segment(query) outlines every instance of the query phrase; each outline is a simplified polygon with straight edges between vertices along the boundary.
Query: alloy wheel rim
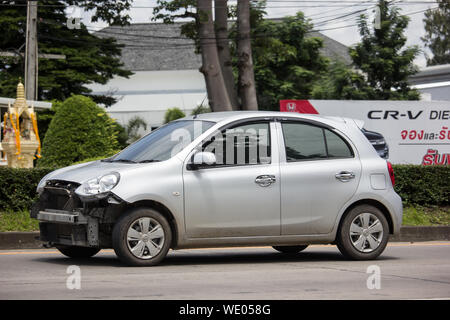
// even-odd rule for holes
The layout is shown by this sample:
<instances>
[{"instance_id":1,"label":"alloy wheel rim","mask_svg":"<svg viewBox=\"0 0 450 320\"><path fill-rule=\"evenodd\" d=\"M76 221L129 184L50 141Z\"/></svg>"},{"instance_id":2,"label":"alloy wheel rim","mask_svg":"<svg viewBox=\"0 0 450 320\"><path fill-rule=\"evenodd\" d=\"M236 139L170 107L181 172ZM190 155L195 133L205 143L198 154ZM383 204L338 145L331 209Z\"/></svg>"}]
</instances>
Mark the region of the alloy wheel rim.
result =
<instances>
[{"instance_id":1,"label":"alloy wheel rim","mask_svg":"<svg viewBox=\"0 0 450 320\"><path fill-rule=\"evenodd\" d=\"M153 258L159 254L163 247L165 238L164 230L159 222L154 219L148 217L144 217L136 220L132 223L130 225L127 232L127 244L130 251L136 258L148 260Z\"/></svg>"},{"instance_id":2,"label":"alloy wheel rim","mask_svg":"<svg viewBox=\"0 0 450 320\"><path fill-rule=\"evenodd\" d=\"M377 249L380 245L382 241L384 232L382 223L374 214L368 213L362 213L355 217L350 226L350 239L353 246L359 251L365 253L369 253Z\"/></svg>"}]
</instances>

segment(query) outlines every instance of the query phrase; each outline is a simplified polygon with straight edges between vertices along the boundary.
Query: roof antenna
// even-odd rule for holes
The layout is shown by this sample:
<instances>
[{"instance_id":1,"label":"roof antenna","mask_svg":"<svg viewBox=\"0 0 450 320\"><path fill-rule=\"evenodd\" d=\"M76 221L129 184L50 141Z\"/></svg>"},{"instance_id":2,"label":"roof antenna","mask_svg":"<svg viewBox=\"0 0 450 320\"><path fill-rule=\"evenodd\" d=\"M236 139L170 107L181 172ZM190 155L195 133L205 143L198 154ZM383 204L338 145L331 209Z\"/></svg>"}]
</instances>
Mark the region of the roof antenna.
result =
<instances>
[{"instance_id":1,"label":"roof antenna","mask_svg":"<svg viewBox=\"0 0 450 320\"><path fill-rule=\"evenodd\" d=\"M198 106L203 107L203 103L205 100L207 96L206 94L200 105ZM198 115L199 114L195 114L193 117L193 119L197 119Z\"/></svg>"}]
</instances>

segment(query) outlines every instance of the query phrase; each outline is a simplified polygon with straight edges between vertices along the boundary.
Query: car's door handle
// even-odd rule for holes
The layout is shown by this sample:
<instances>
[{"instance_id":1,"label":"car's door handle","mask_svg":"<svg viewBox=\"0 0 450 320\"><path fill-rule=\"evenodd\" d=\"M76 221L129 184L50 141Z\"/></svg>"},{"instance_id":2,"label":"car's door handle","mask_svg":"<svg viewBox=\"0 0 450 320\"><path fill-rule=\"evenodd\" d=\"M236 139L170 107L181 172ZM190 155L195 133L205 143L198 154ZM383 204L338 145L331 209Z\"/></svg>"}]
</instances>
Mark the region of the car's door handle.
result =
<instances>
[{"instance_id":1,"label":"car's door handle","mask_svg":"<svg viewBox=\"0 0 450 320\"><path fill-rule=\"evenodd\" d=\"M335 175L336 179L337 179L343 182L347 182L355 178L355 174L352 172L345 171L341 171Z\"/></svg>"},{"instance_id":2,"label":"car's door handle","mask_svg":"<svg viewBox=\"0 0 450 320\"><path fill-rule=\"evenodd\" d=\"M262 187L266 187L276 182L276 179L274 175L259 175L261 176L257 176L254 182Z\"/></svg>"}]
</instances>

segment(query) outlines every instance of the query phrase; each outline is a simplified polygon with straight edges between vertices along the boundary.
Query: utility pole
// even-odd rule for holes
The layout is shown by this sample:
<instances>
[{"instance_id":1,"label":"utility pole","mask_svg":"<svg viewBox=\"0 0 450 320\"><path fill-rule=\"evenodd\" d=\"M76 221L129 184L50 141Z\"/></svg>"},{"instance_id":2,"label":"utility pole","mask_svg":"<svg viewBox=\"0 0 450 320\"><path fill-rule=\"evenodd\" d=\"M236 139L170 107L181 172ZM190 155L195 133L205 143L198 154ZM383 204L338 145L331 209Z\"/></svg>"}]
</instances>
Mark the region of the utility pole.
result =
<instances>
[{"instance_id":1,"label":"utility pole","mask_svg":"<svg viewBox=\"0 0 450 320\"><path fill-rule=\"evenodd\" d=\"M37 100L38 78L38 59L66 59L66 55L56 54L52 54L38 53L37 28L37 15L38 1L32 0L34 1L27 1L27 24L25 38L26 36L25 52L20 52L23 45L16 51L0 51L0 57L13 57L17 56L23 59L25 57L25 93L26 99L34 101Z\"/></svg>"},{"instance_id":2,"label":"utility pole","mask_svg":"<svg viewBox=\"0 0 450 320\"><path fill-rule=\"evenodd\" d=\"M36 100L37 96L38 68L38 54L37 31L37 1L27 1L27 20L26 37L25 60L25 81L26 99L31 100Z\"/></svg>"}]
</instances>

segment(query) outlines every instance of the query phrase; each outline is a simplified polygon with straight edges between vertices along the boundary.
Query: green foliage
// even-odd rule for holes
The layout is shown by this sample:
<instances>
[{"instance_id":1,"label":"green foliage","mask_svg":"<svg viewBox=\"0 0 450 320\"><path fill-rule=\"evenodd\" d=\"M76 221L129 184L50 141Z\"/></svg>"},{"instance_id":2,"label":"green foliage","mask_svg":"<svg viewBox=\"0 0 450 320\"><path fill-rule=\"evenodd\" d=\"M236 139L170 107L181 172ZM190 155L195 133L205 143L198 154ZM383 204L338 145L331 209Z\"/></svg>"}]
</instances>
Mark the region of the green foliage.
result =
<instances>
[{"instance_id":1,"label":"green foliage","mask_svg":"<svg viewBox=\"0 0 450 320\"><path fill-rule=\"evenodd\" d=\"M54 117L51 122L48 130L43 142L42 157L38 162L38 167L49 166L56 167L69 165L75 162L94 157L105 156L112 155L117 148L117 133L115 129L114 121L107 115L103 109L95 104L90 98L78 95L69 98L58 108Z\"/></svg>"},{"instance_id":2,"label":"green foliage","mask_svg":"<svg viewBox=\"0 0 450 320\"><path fill-rule=\"evenodd\" d=\"M407 204L432 205L450 205L450 166L428 166L406 165L394 165L394 171L396 180L395 191L401 196L403 201Z\"/></svg>"},{"instance_id":3,"label":"green foliage","mask_svg":"<svg viewBox=\"0 0 450 320\"><path fill-rule=\"evenodd\" d=\"M425 25L425 35L422 39L427 47L430 49L433 55L432 58L427 57L427 65L437 65L450 63L450 0L437 0L438 4L438 9L431 9L425 12L425 19L423 20Z\"/></svg>"},{"instance_id":4,"label":"green foliage","mask_svg":"<svg viewBox=\"0 0 450 320\"><path fill-rule=\"evenodd\" d=\"M450 225L450 207L438 207L434 206L426 207L418 205L411 206L409 205L404 207L403 218L403 225L414 226L419 226L442 225Z\"/></svg>"},{"instance_id":5,"label":"green foliage","mask_svg":"<svg viewBox=\"0 0 450 320\"><path fill-rule=\"evenodd\" d=\"M51 1L51 5L38 7L38 45L40 53L61 54L65 55L67 59L39 59L38 100L48 100L55 99L63 101L72 94L88 94L92 91L85 85L95 83L104 84L115 76L127 77L133 73L123 69L123 65L120 61L121 47L113 38L101 38L89 32L85 25L81 25L81 29L68 29L66 16L64 11L67 5L74 4L92 10L97 9L92 17L93 21L102 20L111 23L126 23L128 15L119 14L132 0L115 1L111 0L102 1L97 0L93 1ZM10 6L4 1L4 5L0 6L0 28L2 32L0 39L0 48L5 51L23 51L23 45L25 41L27 7L22 5L18 6ZM0 58L0 96L9 97L14 97L19 77L23 77L24 73L22 56ZM91 96L97 103L103 103L108 106L114 103L115 99L110 95Z\"/></svg>"},{"instance_id":6,"label":"green foliage","mask_svg":"<svg viewBox=\"0 0 450 320\"><path fill-rule=\"evenodd\" d=\"M383 0L379 0L378 5L380 9L380 25L378 29L374 23L374 29L370 30L368 23L368 19L365 15L361 15L358 22L359 29L362 41L352 48L350 48L349 52L355 66L365 73L367 79L367 83L372 90L369 91L369 99L388 100L418 100L420 95L417 90L410 88L407 81L409 77L417 72L417 69L413 63L413 61L419 52L418 46L412 46L404 48L407 39L404 32L408 25L409 21L409 17L400 15L398 8L388 3L390 2Z\"/></svg>"},{"instance_id":7,"label":"green foliage","mask_svg":"<svg viewBox=\"0 0 450 320\"><path fill-rule=\"evenodd\" d=\"M54 170L49 168L18 169L4 167L0 167L0 211L7 211L29 209L36 196L36 189L39 182L45 175Z\"/></svg>"},{"instance_id":8,"label":"green foliage","mask_svg":"<svg viewBox=\"0 0 450 320\"><path fill-rule=\"evenodd\" d=\"M181 27L181 34L193 40L196 45L196 53L200 52L198 32L198 23L200 23L200 16L196 13L197 0L157 0L156 5L153 9L153 21L161 21L166 24L173 24L178 19L183 19L183 24ZM189 21L185 19L192 19Z\"/></svg>"},{"instance_id":9,"label":"green foliage","mask_svg":"<svg viewBox=\"0 0 450 320\"><path fill-rule=\"evenodd\" d=\"M28 210L22 210L17 212L0 212L0 232L4 232L17 231L22 232L39 231L39 221L31 218Z\"/></svg>"},{"instance_id":10,"label":"green foliage","mask_svg":"<svg viewBox=\"0 0 450 320\"><path fill-rule=\"evenodd\" d=\"M191 115L196 115L205 113L209 113L212 112L210 108L206 106L200 105L198 105L191 113Z\"/></svg>"},{"instance_id":11,"label":"green foliage","mask_svg":"<svg viewBox=\"0 0 450 320\"><path fill-rule=\"evenodd\" d=\"M176 107L172 108L169 108L166 112L164 118L164 123L169 123L169 122L177 119L182 118L186 116L184 112L178 108Z\"/></svg>"},{"instance_id":12,"label":"green foliage","mask_svg":"<svg viewBox=\"0 0 450 320\"><path fill-rule=\"evenodd\" d=\"M309 32L313 29L312 23L306 18L302 12L298 12L295 16L287 17L277 22L263 19L265 13L263 9L264 1L258 6L254 6L252 10L252 51L254 63L254 69L259 108L265 110L279 110L279 100L286 99L311 99L314 82L319 79L320 75L326 71L329 60L319 52L323 45L322 39L309 36ZM237 60L233 59L236 68ZM232 52L236 52L234 44Z\"/></svg>"},{"instance_id":13,"label":"green foliage","mask_svg":"<svg viewBox=\"0 0 450 320\"><path fill-rule=\"evenodd\" d=\"M122 125L115 121L113 124L114 131L116 132L117 139L118 145L118 149L123 149L128 146L128 136L126 130Z\"/></svg>"},{"instance_id":14,"label":"green foliage","mask_svg":"<svg viewBox=\"0 0 450 320\"><path fill-rule=\"evenodd\" d=\"M343 99L348 100L363 100L371 98L372 88L367 83L363 75L360 73L351 69L343 63L339 61L333 61L330 65L327 72L323 74L319 80L315 83L311 94L313 99L332 99L339 100Z\"/></svg>"}]
</instances>

